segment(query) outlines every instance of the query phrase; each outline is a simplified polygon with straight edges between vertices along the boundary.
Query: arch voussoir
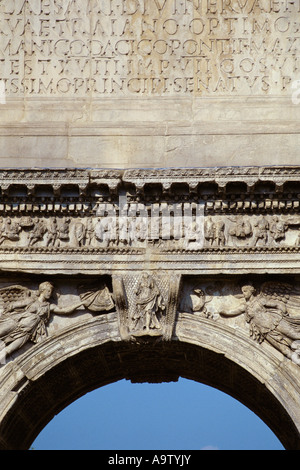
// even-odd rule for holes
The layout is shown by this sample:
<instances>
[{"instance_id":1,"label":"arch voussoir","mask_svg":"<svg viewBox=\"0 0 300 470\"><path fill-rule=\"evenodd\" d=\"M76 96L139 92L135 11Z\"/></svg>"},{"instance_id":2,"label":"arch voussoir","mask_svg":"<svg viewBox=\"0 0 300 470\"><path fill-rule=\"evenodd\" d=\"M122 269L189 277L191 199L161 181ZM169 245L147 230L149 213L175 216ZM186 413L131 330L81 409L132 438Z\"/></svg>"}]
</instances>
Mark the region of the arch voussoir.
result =
<instances>
[{"instance_id":1,"label":"arch voussoir","mask_svg":"<svg viewBox=\"0 0 300 470\"><path fill-rule=\"evenodd\" d=\"M1 389L7 392L2 396L1 405L0 445L2 449L26 449L47 423L61 410L76 399L94 389L125 378L134 382L156 382L175 381L182 377L215 387L233 396L251 409L266 422L286 447L292 449L299 449L296 407L289 390L293 383L293 368L288 372L280 373L278 358L261 351L255 352L256 363L251 355L242 354L237 358L235 349L242 346L245 350L249 349L249 339L241 334L237 343L229 342L230 334L227 328L211 327L207 321L185 314L179 319L172 339L168 341L147 339L139 342L120 339L117 319L115 314L111 314L110 325L110 338L106 339L108 322L100 318L64 331L25 352L14 361L7 364L2 370L2 378ZM49 360L49 351L60 350L62 355L56 360ZM283 394L280 385L284 379L286 389ZM211 343L211 336L218 336L218 342ZM261 362L265 365L263 374L261 370ZM62 343L67 353L62 354ZM38 364L32 360L39 357Z\"/></svg>"}]
</instances>

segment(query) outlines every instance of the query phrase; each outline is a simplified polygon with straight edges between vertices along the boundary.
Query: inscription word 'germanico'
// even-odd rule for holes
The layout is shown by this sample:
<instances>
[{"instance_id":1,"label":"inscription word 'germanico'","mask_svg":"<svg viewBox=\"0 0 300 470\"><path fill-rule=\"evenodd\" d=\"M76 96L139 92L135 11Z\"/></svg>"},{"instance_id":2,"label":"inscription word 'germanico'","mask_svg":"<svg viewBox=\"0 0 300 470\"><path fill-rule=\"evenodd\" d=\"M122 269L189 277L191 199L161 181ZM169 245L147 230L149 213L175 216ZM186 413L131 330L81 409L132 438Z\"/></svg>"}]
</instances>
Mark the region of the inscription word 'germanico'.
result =
<instances>
[{"instance_id":1,"label":"inscription word 'germanico'","mask_svg":"<svg viewBox=\"0 0 300 470\"><path fill-rule=\"evenodd\" d=\"M82 96L164 95L168 96L192 94L197 95L254 94L259 95L284 93L289 91L292 81L300 66L300 0L63 0L3 0L0 5L0 80L7 96L33 96L37 95Z\"/></svg>"}]
</instances>

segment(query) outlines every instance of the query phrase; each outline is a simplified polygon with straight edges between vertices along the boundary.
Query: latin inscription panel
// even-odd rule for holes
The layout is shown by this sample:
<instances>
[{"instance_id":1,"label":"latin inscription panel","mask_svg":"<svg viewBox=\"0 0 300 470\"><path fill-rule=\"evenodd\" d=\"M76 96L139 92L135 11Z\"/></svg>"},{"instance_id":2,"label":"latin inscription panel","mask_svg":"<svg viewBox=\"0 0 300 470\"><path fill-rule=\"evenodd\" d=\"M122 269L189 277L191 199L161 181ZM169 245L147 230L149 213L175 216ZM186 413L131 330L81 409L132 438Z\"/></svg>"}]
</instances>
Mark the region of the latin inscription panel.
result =
<instances>
[{"instance_id":1,"label":"latin inscription panel","mask_svg":"<svg viewBox=\"0 0 300 470\"><path fill-rule=\"evenodd\" d=\"M3 0L0 4L0 84L7 97L61 96L80 97L165 96L282 95L291 93L291 87L300 66L300 0Z\"/></svg>"}]
</instances>

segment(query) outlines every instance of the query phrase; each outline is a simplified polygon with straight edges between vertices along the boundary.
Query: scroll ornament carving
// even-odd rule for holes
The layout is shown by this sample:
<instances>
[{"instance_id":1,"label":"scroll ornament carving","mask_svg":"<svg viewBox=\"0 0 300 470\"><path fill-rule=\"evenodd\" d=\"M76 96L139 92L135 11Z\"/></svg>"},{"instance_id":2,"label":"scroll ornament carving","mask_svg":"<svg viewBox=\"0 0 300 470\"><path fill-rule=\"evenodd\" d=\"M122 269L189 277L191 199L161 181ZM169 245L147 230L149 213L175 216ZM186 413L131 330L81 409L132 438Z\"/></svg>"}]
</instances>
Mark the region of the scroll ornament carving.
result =
<instances>
[{"instance_id":1,"label":"scroll ornament carving","mask_svg":"<svg viewBox=\"0 0 300 470\"><path fill-rule=\"evenodd\" d=\"M114 307L114 303L112 295L105 284L100 284L97 288L84 291L84 286L80 286L81 293L77 302L71 305L64 307L60 307L52 301L52 296L54 292L54 287L51 282L45 281L40 284L37 291L18 285L11 286L0 289L0 299L3 306L3 311L0 317L0 338L1 344L5 348L1 352L6 358L29 342L37 343L47 336L47 325L52 315L69 315L81 307L93 312L105 312L109 311Z\"/></svg>"}]
</instances>

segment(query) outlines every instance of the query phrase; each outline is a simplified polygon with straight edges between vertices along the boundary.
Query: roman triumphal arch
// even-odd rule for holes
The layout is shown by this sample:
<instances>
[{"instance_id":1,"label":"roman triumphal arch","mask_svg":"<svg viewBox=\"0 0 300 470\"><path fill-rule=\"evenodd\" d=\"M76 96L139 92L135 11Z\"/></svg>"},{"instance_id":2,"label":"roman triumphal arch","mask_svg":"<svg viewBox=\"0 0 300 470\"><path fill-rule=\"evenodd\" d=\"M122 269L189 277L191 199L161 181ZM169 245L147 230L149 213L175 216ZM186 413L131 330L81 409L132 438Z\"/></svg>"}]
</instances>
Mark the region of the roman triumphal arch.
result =
<instances>
[{"instance_id":1,"label":"roman triumphal arch","mask_svg":"<svg viewBox=\"0 0 300 470\"><path fill-rule=\"evenodd\" d=\"M0 371L1 411L0 439L2 449L26 448L54 414L81 395L101 385L124 378L134 381L176 381L180 376L207 383L231 394L257 413L271 427L286 448L299 449L300 312L299 245L299 198L290 187L299 185L299 168L227 168L222 169L142 170L2 170L1 235L0 244L2 269L0 295L2 310L0 325L2 364Z\"/></svg>"},{"instance_id":2,"label":"roman triumphal arch","mask_svg":"<svg viewBox=\"0 0 300 470\"><path fill-rule=\"evenodd\" d=\"M0 1L0 417L0 449L27 449L41 430L56 413L83 394L95 388L123 378L136 382L176 381L180 376L210 384L237 398L256 413L267 423L287 449L300 449L300 199L299 134L300 100L299 60L300 0L10 0Z\"/></svg>"}]
</instances>

